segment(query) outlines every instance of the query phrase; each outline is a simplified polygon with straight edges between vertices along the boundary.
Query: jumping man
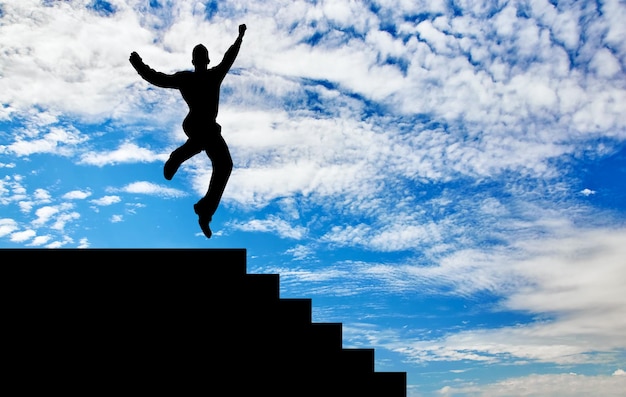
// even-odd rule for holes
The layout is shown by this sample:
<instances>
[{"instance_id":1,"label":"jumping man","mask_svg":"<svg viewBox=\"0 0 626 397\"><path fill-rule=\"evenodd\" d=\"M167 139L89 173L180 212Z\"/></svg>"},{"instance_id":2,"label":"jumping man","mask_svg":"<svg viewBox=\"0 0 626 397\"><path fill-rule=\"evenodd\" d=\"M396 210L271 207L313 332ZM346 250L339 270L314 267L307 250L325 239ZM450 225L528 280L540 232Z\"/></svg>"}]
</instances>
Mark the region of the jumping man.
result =
<instances>
[{"instance_id":1,"label":"jumping man","mask_svg":"<svg viewBox=\"0 0 626 397\"><path fill-rule=\"evenodd\" d=\"M210 238L212 234L209 224L217 208L232 170L233 165L229 150L221 134L221 127L216 121L219 105L220 85L237 57L247 25L243 24L239 26L239 34L233 45L227 50L221 63L213 68L207 68L210 61L207 48L200 43L193 49L192 60L195 71L181 71L170 75L155 71L145 64L136 52L132 52L129 60L142 78L154 85L165 88L179 89L183 98L189 107L189 112L183 122L183 129L188 138L184 144L172 152L164 167L164 177L170 181L182 163L204 150L212 163L212 173L207 193L194 206L194 210L198 217L199 224L206 237Z\"/></svg>"}]
</instances>

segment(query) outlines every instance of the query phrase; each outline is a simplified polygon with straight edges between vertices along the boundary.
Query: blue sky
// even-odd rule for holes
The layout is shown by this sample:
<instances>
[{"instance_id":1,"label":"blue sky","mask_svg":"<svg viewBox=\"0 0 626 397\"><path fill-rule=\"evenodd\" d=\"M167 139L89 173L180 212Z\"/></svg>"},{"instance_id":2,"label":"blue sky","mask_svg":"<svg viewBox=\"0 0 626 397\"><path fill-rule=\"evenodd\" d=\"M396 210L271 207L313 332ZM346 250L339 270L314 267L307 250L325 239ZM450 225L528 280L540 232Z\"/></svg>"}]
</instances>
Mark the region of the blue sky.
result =
<instances>
[{"instance_id":1,"label":"blue sky","mask_svg":"<svg viewBox=\"0 0 626 397\"><path fill-rule=\"evenodd\" d=\"M314 320L344 323L344 347L375 347L377 371L407 371L409 396L619 396L626 387L626 258L626 4L622 1L415 1L392 0L370 1L60 1L0 0L0 247L133 248L247 248L249 272L281 274L281 296L313 299ZM170 152L184 141L181 124L187 109L177 91L149 87L127 61L134 50L152 67L163 72L191 69L191 51L198 42L206 45L215 64L235 40L240 22L249 26L240 53L223 85L219 120L235 166L212 225L215 235L209 241L200 232L192 206L207 190L210 161L201 154L184 164L171 182L163 178L162 167Z\"/></svg>"}]
</instances>

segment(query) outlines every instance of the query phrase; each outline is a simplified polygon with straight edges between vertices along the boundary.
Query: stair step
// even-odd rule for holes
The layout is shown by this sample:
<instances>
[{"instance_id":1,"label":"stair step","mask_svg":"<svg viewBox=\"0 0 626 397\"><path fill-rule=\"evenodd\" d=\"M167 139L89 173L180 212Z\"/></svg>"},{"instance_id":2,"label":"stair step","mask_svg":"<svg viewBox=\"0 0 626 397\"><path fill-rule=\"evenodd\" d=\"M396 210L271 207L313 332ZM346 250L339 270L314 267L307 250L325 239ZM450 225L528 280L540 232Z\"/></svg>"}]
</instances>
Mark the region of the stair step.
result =
<instances>
[{"instance_id":1,"label":"stair step","mask_svg":"<svg viewBox=\"0 0 626 397\"><path fill-rule=\"evenodd\" d=\"M307 326L311 324L312 303L311 299L296 299L293 298L289 299L279 299L278 303L279 309L279 321L286 323L290 326Z\"/></svg>"},{"instance_id":2,"label":"stair step","mask_svg":"<svg viewBox=\"0 0 626 397\"><path fill-rule=\"evenodd\" d=\"M374 349L342 349L340 357L341 357L341 364L344 372L353 373L374 373Z\"/></svg>"},{"instance_id":3,"label":"stair step","mask_svg":"<svg viewBox=\"0 0 626 397\"><path fill-rule=\"evenodd\" d=\"M243 279L242 286L245 290L246 295L254 297L255 301L249 302L252 304L264 304L269 300L279 300L279 274L247 274Z\"/></svg>"},{"instance_id":4,"label":"stair step","mask_svg":"<svg viewBox=\"0 0 626 397\"><path fill-rule=\"evenodd\" d=\"M225 278L230 279L246 275L246 249L80 249L36 249L0 249L4 262L27 266L36 271L30 272L29 276L35 279L56 279L71 275L74 279L84 277L86 281L93 281L100 285L98 281L122 284L130 277L128 281L143 280L177 281L196 282L206 282L208 279L198 280L186 277L201 274L210 274L209 280ZM176 271L171 270L175 264ZM120 272L124 272L122 278ZM119 268L123 265L124 269Z\"/></svg>"},{"instance_id":5,"label":"stair step","mask_svg":"<svg viewBox=\"0 0 626 397\"><path fill-rule=\"evenodd\" d=\"M320 346L322 350L339 352L342 348L342 323L311 323L311 339L315 341L316 345Z\"/></svg>"},{"instance_id":6,"label":"stair step","mask_svg":"<svg viewBox=\"0 0 626 397\"><path fill-rule=\"evenodd\" d=\"M374 372L372 375L371 389L376 393L373 394L383 397L387 396L406 397L406 372Z\"/></svg>"}]
</instances>

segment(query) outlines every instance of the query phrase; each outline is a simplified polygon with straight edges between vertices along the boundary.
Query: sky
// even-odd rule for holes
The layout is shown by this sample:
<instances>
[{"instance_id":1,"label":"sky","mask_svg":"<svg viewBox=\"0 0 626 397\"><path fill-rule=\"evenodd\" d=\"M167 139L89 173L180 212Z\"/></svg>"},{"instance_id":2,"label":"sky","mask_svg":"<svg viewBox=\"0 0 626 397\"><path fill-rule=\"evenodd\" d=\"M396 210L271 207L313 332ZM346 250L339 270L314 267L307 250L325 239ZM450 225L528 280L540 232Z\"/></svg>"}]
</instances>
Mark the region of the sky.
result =
<instances>
[{"instance_id":1,"label":"sky","mask_svg":"<svg viewBox=\"0 0 626 397\"><path fill-rule=\"evenodd\" d=\"M279 273L282 298L312 298L314 322L343 322L343 347L375 348L376 370L407 372L407 396L624 396L626 381L626 51L625 1L472 0L278 1L0 0L0 248L246 248L249 273ZM213 238L203 237L192 206L206 191L211 171L210 160L202 153L187 161L170 182L163 178L163 162L185 139L181 124L188 109L177 91L154 87L142 80L127 60L135 50L151 68L167 73L192 69L191 52L195 44L204 43L215 66L236 38L239 23L248 27L237 59L223 82L218 120L235 166L212 224Z\"/></svg>"}]
</instances>

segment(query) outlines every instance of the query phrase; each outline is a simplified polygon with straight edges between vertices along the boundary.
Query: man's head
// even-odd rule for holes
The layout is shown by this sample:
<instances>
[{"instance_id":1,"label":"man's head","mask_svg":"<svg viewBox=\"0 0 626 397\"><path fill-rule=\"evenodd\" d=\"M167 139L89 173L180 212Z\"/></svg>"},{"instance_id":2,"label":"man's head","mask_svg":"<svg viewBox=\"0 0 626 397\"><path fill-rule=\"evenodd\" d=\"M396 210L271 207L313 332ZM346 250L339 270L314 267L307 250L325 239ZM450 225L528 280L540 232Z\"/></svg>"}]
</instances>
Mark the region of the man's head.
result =
<instances>
[{"instance_id":1,"label":"man's head","mask_svg":"<svg viewBox=\"0 0 626 397\"><path fill-rule=\"evenodd\" d=\"M197 69L201 69L206 68L210 61L208 51L206 47L201 44L199 44L194 47L192 54L192 63Z\"/></svg>"}]
</instances>

